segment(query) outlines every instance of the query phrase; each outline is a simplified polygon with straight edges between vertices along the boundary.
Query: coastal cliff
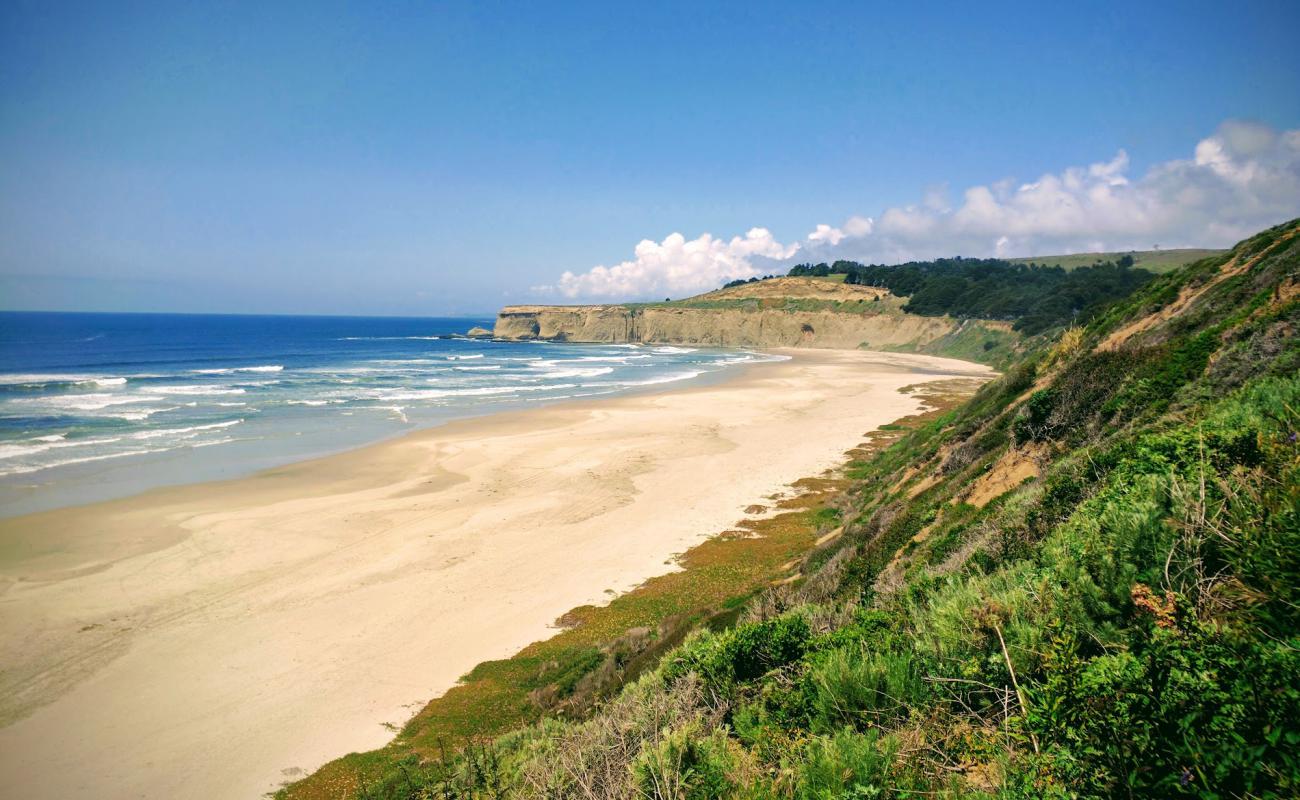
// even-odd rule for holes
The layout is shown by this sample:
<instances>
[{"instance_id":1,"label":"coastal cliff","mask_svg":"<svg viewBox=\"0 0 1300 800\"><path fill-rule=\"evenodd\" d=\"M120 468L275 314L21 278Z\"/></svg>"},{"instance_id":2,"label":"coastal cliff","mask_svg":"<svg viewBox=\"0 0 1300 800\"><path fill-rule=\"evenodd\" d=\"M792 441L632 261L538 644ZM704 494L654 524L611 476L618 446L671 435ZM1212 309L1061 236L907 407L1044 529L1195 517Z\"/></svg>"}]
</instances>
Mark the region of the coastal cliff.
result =
<instances>
[{"instance_id":1,"label":"coastal cliff","mask_svg":"<svg viewBox=\"0 0 1300 800\"><path fill-rule=\"evenodd\" d=\"M493 333L499 339L610 343L685 344L716 346L784 347L929 351L945 340L983 334L990 341L1011 335L1008 326L999 323L907 314L902 311L903 300L881 289L810 278L778 278L717 291L676 302L602 305L511 305L500 310Z\"/></svg>"},{"instance_id":2,"label":"coastal cliff","mask_svg":"<svg viewBox=\"0 0 1300 800\"><path fill-rule=\"evenodd\" d=\"M619 306L514 306L501 309L493 334L502 339L613 343L699 344L721 346L816 347L840 349L889 347L907 344L924 345L956 330L958 322L949 318L910 316L851 314L828 311L718 309L662 306L637 307Z\"/></svg>"}]
</instances>

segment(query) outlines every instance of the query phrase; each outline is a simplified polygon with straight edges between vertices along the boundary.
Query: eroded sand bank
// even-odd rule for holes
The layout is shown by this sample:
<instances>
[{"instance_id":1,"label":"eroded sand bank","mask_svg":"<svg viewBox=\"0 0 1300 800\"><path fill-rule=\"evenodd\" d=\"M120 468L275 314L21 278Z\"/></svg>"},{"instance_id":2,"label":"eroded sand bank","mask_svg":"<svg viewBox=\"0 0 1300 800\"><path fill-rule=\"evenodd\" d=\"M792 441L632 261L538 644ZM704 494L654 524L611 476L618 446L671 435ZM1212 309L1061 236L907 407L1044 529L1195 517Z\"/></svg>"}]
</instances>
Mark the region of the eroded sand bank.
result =
<instances>
[{"instance_id":1,"label":"eroded sand bank","mask_svg":"<svg viewBox=\"0 0 1300 800\"><path fill-rule=\"evenodd\" d=\"M952 375L988 377L981 367L951 360L860 352L798 351L790 361L758 365L717 386L565 404L455 423L361 449L231 481L157 490L128 499L0 521L0 795L8 797L253 798L345 752L382 746L407 717L480 661L506 656L542 637L560 614L668 571L670 557L735 522L744 508L799 478L836 464L865 431L916 411L918 402L898 388Z\"/></svg>"}]
</instances>

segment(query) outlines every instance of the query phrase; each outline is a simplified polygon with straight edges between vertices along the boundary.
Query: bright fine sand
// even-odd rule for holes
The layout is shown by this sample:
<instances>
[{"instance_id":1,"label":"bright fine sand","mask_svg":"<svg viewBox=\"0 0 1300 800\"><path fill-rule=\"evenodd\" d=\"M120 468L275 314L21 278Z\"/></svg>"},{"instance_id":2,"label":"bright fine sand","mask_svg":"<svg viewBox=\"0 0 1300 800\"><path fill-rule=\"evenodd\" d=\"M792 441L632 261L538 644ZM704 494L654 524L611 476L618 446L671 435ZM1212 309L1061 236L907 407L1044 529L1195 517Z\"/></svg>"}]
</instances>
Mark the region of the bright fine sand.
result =
<instances>
[{"instance_id":1,"label":"bright fine sand","mask_svg":"<svg viewBox=\"0 0 1300 800\"><path fill-rule=\"evenodd\" d=\"M479 662L506 656L547 635L554 620L573 607L598 602L672 568L671 557L739 520L745 507L842 461L867 430L917 411L920 402L899 388L950 376L989 377L984 367L946 359L862 352L798 351L791 361L754 365L717 385L556 405L453 423L379 444L230 481L151 491L131 498L0 521L0 793L6 798L253 798L346 752L383 746L407 718Z\"/></svg>"}]
</instances>

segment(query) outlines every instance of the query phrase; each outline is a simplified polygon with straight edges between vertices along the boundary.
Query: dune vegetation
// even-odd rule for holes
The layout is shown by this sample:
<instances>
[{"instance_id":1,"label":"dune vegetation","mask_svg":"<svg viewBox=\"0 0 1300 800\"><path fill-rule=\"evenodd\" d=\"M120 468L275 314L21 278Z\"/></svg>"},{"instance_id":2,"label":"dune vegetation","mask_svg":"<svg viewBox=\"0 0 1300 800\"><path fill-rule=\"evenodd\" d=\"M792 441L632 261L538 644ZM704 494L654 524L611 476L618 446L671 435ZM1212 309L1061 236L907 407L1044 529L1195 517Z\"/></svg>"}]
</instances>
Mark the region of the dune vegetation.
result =
<instances>
[{"instance_id":1,"label":"dune vegetation","mask_svg":"<svg viewBox=\"0 0 1300 800\"><path fill-rule=\"evenodd\" d=\"M1293 797L1300 793L1300 289L1300 220L1263 231L1230 251L1130 285L1124 298L1090 309L1086 324L1052 328L1026 340L1003 374L964 403L895 431L882 446L859 452L833 493L805 511L836 533L811 540L788 579L742 595L730 614L682 635L577 707L543 711L513 729L459 730L433 747L394 746L380 756L347 758L282 793L286 797L440 798L556 797L639 798L1193 797ZM610 650L599 648L564 677L565 686L595 681Z\"/></svg>"}]
</instances>

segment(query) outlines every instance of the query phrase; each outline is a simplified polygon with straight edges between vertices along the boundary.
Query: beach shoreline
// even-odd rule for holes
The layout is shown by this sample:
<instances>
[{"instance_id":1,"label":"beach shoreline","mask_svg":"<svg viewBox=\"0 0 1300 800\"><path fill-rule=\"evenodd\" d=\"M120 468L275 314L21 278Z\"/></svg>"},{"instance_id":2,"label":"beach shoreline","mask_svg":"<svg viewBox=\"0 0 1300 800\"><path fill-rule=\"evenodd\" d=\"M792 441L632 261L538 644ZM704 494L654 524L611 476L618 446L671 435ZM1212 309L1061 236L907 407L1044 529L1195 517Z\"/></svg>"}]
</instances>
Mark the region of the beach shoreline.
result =
<instances>
[{"instance_id":1,"label":"beach shoreline","mask_svg":"<svg viewBox=\"0 0 1300 800\"><path fill-rule=\"evenodd\" d=\"M931 357L849 351L796 351L791 360L751 365L715 384L564 403L453 422L364 447L227 481L157 489L131 498L0 520L0 627L14 654L5 656L0 738L0 785L20 796L247 796L261 794L346 752L382 746L408 717L480 661L507 656L545 636L568 609L601 602L671 568L671 557L741 518L744 508L798 479L838 464L865 431L915 412L921 402L899 388L952 377L992 377L982 366Z\"/></svg>"}]
</instances>

